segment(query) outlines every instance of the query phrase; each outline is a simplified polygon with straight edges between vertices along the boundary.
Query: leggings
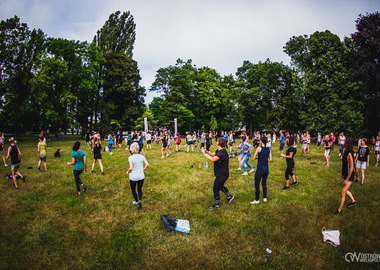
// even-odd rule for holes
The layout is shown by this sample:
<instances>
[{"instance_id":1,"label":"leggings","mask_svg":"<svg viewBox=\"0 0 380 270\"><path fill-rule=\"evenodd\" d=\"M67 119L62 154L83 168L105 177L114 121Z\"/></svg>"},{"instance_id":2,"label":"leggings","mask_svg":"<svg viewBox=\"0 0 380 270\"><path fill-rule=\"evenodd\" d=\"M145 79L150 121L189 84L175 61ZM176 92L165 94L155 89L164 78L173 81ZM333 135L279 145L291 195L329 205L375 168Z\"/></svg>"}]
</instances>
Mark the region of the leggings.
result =
<instances>
[{"instance_id":1,"label":"leggings","mask_svg":"<svg viewBox=\"0 0 380 270\"><path fill-rule=\"evenodd\" d=\"M79 176L83 171L84 170L73 170L73 172L75 180L76 187L78 192L80 192L80 188L83 183L82 182Z\"/></svg>"},{"instance_id":2,"label":"leggings","mask_svg":"<svg viewBox=\"0 0 380 270\"><path fill-rule=\"evenodd\" d=\"M286 164L288 165L287 166L285 174L285 179L288 180L289 180L289 175L292 176L293 176L293 172L294 166L295 165L294 161Z\"/></svg>"},{"instance_id":3,"label":"leggings","mask_svg":"<svg viewBox=\"0 0 380 270\"><path fill-rule=\"evenodd\" d=\"M244 157L242 161L242 165L245 172L247 170L246 167L247 164L249 168L252 169L252 166L248 163L250 158L248 155L244 155Z\"/></svg>"},{"instance_id":4,"label":"leggings","mask_svg":"<svg viewBox=\"0 0 380 270\"><path fill-rule=\"evenodd\" d=\"M109 151L110 152L112 152L112 146L114 145L110 144L108 145Z\"/></svg>"},{"instance_id":5,"label":"leggings","mask_svg":"<svg viewBox=\"0 0 380 270\"><path fill-rule=\"evenodd\" d=\"M210 146L211 146L210 142L206 142L206 150L209 151L210 150Z\"/></svg>"},{"instance_id":6,"label":"leggings","mask_svg":"<svg viewBox=\"0 0 380 270\"><path fill-rule=\"evenodd\" d=\"M267 198L267 179L269 172L269 167L257 167L257 169L255 175L255 200L258 201L260 196L260 184L262 178L263 194L263 198Z\"/></svg>"},{"instance_id":7,"label":"leggings","mask_svg":"<svg viewBox=\"0 0 380 270\"><path fill-rule=\"evenodd\" d=\"M131 181L130 179L130 185L132 193L133 196L136 202L142 200L143 192L142 193L142 188L144 181L144 179L137 181ZM136 190L136 186L137 184L138 198L137 195Z\"/></svg>"},{"instance_id":8,"label":"leggings","mask_svg":"<svg viewBox=\"0 0 380 270\"><path fill-rule=\"evenodd\" d=\"M220 190L222 191L229 197L231 196L228 190L224 185L227 180L229 176L228 175L226 176L216 176L214 183L213 190L215 202L215 204L219 204L220 196L219 194Z\"/></svg>"}]
</instances>

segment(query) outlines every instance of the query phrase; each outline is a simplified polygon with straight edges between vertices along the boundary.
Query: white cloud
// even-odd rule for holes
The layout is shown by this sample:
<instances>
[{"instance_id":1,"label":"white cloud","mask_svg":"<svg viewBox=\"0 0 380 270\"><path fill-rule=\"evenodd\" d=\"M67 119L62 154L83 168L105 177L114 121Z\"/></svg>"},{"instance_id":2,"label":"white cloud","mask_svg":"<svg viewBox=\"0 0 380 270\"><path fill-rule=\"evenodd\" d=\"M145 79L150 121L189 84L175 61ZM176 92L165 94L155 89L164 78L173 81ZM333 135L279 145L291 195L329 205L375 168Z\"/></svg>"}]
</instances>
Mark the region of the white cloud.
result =
<instances>
[{"instance_id":1,"label":"white cloud","mask_svg":"<svg viewBox=\"0 0 380 270\"><path fill-rule=\"evenodd\" d=\"M288 65L289 59L282 48L291 37L305 34L309 35L317 31L329 30L342 38L349 35L355 31L355 21L360 13L379 11L380 5L378 0L354 0L316 1L286 0L282 1L216 0L203 1L199 0L144 0L139 1L113 0L109 1L91 0L71 0L67 1L51 0L0 0L0 18L4 19L17 15L32 28L40 28L49 36L91 41L97 30L101 28L109 15L117 10L124 11L130 10L137 24L134 57L138 62L142 78L142 84L148 89L153 81L157 69L175 64L176 58L191 59L198 66L208 66L214 68L223 75L234 74L246 59L254 63L268 59L272 61L282 61ZM151 101L153 93L148 93L147 102Z\"/></svg>"}]
</instances>

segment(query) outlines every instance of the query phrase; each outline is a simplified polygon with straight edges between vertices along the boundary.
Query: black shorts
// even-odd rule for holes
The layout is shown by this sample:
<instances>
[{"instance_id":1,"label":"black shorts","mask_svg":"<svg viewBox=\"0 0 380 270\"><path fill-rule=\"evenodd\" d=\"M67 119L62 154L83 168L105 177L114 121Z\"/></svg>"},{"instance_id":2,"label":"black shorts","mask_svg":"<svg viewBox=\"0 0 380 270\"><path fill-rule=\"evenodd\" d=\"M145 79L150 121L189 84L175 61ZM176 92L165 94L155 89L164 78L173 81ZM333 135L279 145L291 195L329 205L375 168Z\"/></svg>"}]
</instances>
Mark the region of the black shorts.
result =
<instances>
[{"instance_id":1,"label":"black shorts","mask_svg":"<svg viewBox=\"0 0 380 270\"><path fill-rule=\"evenodd\" d=\"M201 147L204 148L205 147L205 143L201 143Z\"/></svg>"},{"instance_id":2,"label":"black shorts","mask_svg":"<svg viewBox=\"0 0 380 270\"><path fill-rule=\"evenodd\" d=\"M94 160L101 159L102 159L102 157L101 153L97 153L95 154L94 155Z\"/></svg>"},{"instance_id":3,"label":"black shorts","mask_svg":"<svg viewBox=\"0 0 380 270\"><path fill-rule=\"evenodd\" d=\"M231 141L229 142L229 146L231 146L235 143L232 141Z\"/></svg>"},{"instance_id":4,"label":"black shorts","mask_svg":"<svg viewBox=\"0 0 380 270\"><path fill-rule=\"evenodd\" d=\"M151 144L151 140L147 140L147 144Z\"/></svg>"},{"instance_id":5,"label":"black shorts","mask_svg":"<svg viewBox=\"0 0 380 270\"><path fill-rule=\"evenodd\" d=\"M42 162L46 162L46 156L44 157L40 157L40 159Z\"/></svg>"},{"instance_id":6,"label":"black shorts","mask_svg":"<svg viewBox=\"0 0 380 270\"><path fill-rule=\"evenodd\" d=\"M177 145L180 145L180 141L179 144L177 141Z\"/></svg>"},{"instance_id":7,"label":"black shorts","mask_svg":"<svg viewBox=\"0 0 380 270\"><path fill-rule=\"evenodd\" d=\"M193 145L195 143L192 141L188 141L187 145Z\"/></svg>"},{"instance_id":8,"label":"black shorts","mask_svg":"<svg viewBox=\"0 0 380 270\"><path fill-rule=\"evenodd\" d=\"M379 151L375 151L375 155L379 155Z\"/></svg>"},{"instance_id":9,"label":"black shorts","mask_svg":"<svg viewBox=\"0 0 380 270\"><path fill-rule=\"evenodd\" d=\"M162 146L162 148L167 148L168 144L167 146L167 143L163 143Z\"/></svg>"},{"instance_id":10,"label":"black shorts","mask_svg":"<svg viewBox=\"0 0 380 270\"><path fill-rule=\"evenodd\" d=\"M0 151L3 151L3 148L1 144L0 147Z\"/></svg>"}]
</instances>

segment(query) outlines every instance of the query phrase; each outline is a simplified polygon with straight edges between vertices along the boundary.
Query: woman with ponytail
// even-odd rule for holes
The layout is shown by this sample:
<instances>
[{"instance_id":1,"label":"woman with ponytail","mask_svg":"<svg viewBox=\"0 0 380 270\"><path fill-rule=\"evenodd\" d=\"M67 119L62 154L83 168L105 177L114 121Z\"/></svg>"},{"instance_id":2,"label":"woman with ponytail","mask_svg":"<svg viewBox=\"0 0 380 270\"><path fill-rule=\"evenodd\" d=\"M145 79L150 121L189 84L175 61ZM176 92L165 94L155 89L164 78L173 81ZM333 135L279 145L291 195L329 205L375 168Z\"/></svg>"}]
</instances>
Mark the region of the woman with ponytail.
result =
<instances>
[{"instance_id":1,"label":"woman with ponytail","mask_svg":"<svg viewBox=\"0 0 380 270\"><path fill-rule=\"evenodd\" d=\"M261 139L261 145L257 148L253 159L257 159L258 157L257 169L255 175L255 200L250 203L253 204L257 204L261 201L259 201L260 193L260 183L262 180L263 192L263 202L267 202L267 178L269 173L269 169L268 162L272 160L272 156L270 147L267 147L268 140L266 136L262 136Z\"/></svg>"}]
</instances>

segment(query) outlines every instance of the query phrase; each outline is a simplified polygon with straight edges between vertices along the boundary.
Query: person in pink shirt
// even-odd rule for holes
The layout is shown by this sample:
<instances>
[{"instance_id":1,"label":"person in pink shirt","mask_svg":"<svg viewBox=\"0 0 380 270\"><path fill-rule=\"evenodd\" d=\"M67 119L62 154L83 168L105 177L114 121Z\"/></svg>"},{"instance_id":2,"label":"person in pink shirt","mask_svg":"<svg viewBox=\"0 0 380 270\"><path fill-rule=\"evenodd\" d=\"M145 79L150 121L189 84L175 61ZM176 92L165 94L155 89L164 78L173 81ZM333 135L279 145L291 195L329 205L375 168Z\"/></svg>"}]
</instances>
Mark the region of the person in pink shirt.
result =
<instances>
[{"instance_id":1,"label":"person in pink shirt","mask_svg":"<svg viewBox=\"0 0 380 270\"><path fill-rule=\"evenodd\" d=\"M334 146L336 138L333 132L331 132L330 140L331 139L332 140L331 151L334 149Z\"/></svg>"}]
</instances>

